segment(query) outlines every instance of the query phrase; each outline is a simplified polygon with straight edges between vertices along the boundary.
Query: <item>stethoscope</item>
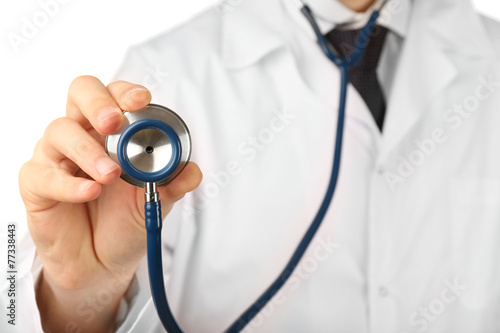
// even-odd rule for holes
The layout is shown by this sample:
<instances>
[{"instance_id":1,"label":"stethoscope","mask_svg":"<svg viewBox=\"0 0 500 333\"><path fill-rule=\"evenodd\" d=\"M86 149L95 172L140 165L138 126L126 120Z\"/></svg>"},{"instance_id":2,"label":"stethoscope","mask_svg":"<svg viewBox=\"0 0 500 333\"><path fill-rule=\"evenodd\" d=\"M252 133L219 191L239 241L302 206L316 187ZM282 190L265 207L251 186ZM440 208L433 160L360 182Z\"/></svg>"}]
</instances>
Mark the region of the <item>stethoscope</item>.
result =
<instances>
[{"instance_id":1,"label":"stethoscope","mask_svg":"<svg viewBox=\"0 0 500 333\"><path fill-rule=\"evenodd\" d=\"M165 329L170 333L182 332L172 313L167 300L163 276L161 235L162 223L161 205L157 188L169 183L181 172L188 162L191 154L191 140L188 128L182 119L170 109L159 105L151 104L140 110L132 112L124 112L125 119L120 129L106 139L106 149L111 158L122 166L122 179L133 185L145 188L145 223L147 231L147 252L149 277L152 297L159 317ZM302 13L312 26L319 45L325 56L341 70L341 85L333 165L327 190L321 205L314 219L283 270L264 292L224 332L240 332L267 304L285 283L300 261L324 218L334 194L339 173L348 81L348 71L360 58L374 29L381 8L385 2L372 14L360 33L352 55L346 59L341 58L329 45L320 30L309 7L300 0L294 0Z\"/></svg>"}]
</instances>

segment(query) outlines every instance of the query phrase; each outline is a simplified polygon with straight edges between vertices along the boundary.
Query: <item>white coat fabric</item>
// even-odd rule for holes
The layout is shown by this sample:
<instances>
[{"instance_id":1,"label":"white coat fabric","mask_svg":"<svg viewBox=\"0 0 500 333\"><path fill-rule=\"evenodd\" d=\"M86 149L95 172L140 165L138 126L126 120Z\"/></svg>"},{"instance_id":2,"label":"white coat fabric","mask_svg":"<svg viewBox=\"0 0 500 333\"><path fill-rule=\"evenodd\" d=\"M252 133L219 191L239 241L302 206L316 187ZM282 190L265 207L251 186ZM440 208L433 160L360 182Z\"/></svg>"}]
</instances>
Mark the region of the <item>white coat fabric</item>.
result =
<instances>
[{"instance_id":1,"label":"white coat fabric","mask_svg":"<svg viewBox=\"0 0 500 333\"><path fill-rule=\"evenodd\" d=\"M355 89L349 87L341 170L336 194L322 226L295 272L279 294L247 326L243 332L378 332L500 332L500 84L500 25L475 13L469 2L461 0L413 0L405 38L388 99L387 115L382 136ZM193 137L193 160L199 163L205 177L201 187L175 207L164 225L164 267L168 282L168 297L177 320L185 332L222 332L258 297L283 268L316 213L325 192L332 163L340 76L338 69L324 57L309 30L291 17L280 0L228 1L221 11L207 11L183 26L131 50L116 78L144 84L151 89L154 103L166 105L180 114L189 126ZM164 332L150 298L145 259L130 290L118 332ZM25 332L41 332L33 291L33 275L27 272L35 255L33 245L25 250L25 273L19 279L23 308L18 312Z\"/></svg>"}]
</instances>

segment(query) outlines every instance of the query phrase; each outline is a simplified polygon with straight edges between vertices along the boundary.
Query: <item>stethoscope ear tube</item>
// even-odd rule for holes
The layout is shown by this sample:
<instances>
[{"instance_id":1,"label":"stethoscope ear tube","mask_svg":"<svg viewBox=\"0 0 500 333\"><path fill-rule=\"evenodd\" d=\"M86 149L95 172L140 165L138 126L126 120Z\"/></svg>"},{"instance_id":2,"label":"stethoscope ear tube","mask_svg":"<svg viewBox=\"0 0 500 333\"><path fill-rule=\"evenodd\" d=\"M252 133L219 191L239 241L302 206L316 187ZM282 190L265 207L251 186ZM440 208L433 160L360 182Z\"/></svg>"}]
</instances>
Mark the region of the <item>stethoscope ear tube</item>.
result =
<instances>
[{"instance_id":1,"label":"stethoscope ear tube","mask_svg":"<svg viewBox=\"0 0 500 333\"><path fill-rule=\"evenodd\" d=\"M166 184L182 170L189 159L191 148L189 132L183 121L169 109L156 105L149 105L147 110L125 114L128 122L116 135L108 137L106 143L108 154L122 165L122 178L134 185L146 188L145 221L147 232L147 245L148 267L152 297L159 317L168 333L183 333L173 315L166 297L163 273L161 232L162 226L161 206L157 187ZM347 59L342 59L332 51L319 29L309 8L305 4L301 10L318 37L318 43L325 54L341 71L341 85L333 161L328 188L317 214L285 267L279 275L261 295L239 318L235 320L225 332L234 333L239 332L258 314L283 286L297 266L320 226L327 212L335 192L340 169L348 80L348 70L360 57L375 26L375 22L379 14L377 10L373 13L357 41L354 53ZM157 147L152 144L139 151L133 162L128 148L133 140L143 143L144 139L140 134L146 130L154 130L164 136L163 140L172 148L167 165L160 167L155 166L155 159L146 154L152 154ZM154 121L146 120L149 118L164 121L166 125ZM134 120L134 115L138 115Z\"/></svg>"},{"instance_id":2,"label":"stethoscope ear tube","mask_svg":"<svg viewBox=\"0 0 500 333\"><path fill-rule=\"evenodd\" d=\"M320 30L310 8L305 4L301 9L301 11L310 24L317 38L318 43L325 56L338 67L346 67L353 66L360 58L365 49L370 37L371 36L376 25L376 22L380 14L380 11L374 11L370 17L366 25L363 27L355 44L354 50L350 57L346 59L341 58L330 46Z\"/></svg>"},{"instance_id":3,"label":"stethoscope ear tube","mask_svg":"<svg viewBox=\"0 0 500 333\"><path fill-rule=\"evenodd\" d=\"M347 91L348 75L348 71L347 67L340 67L341 73L341 88L335 145L335 149L332 168L328 188L320 207L313 221L304 235L289 261L277 278L273 282L264 292L225 332L230 333L235 333L239 332L259 313L284 285L297 266L304 254L321 224L325 216L334 195L338 178L340 167L343 134Z\"/></svg>"},{"instance_id":4,"label":"stethoscope ear tube","mask_svg":"<svg viewBox=\"0 0 500 333\"><path fill-rule=\"evenodd\" d=\"M320 207L314 219L285 267L279 275L267 289L262 294L225 332L231 333L235 333L239 332L259 313L284 285L300 261L320 226L326 214L334 195L338 178L340 167L343 134L347 93L347 88L349 80L348 71L350 66L356 63L362 54L367 44L367 39L372 34L379 12L375 11L370 18L366 26L362 29L361 34L357 41L354 53L346 60L340 58L332 52L328 45L326 40L321 33L315 21L311 11L305 4L301 11L306 17L311 24L318 38L318 43L325 54L340 70L341 74L341 85L335 142L335 147L332 170L330 177L328 188Z\"/></svg>"}]
</instances>

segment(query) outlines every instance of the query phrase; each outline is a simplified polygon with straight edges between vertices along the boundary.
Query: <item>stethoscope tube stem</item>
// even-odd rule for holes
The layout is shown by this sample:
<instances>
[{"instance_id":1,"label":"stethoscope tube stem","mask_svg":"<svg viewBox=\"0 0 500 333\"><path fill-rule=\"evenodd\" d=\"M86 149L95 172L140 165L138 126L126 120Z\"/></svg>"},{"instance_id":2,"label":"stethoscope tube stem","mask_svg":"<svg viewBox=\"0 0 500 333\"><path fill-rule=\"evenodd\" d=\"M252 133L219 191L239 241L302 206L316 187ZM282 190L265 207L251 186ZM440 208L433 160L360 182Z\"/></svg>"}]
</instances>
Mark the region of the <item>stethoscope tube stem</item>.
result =
<instances>
[{"instance_id":1,"label":"stethoscope tube stem","mask_svg":"<svg viewBox=\"0 0 500 333\"><path fill-rule=\"evenodd\" d=\"M161 203L156 188L156 183L146 183L146 191L145 195L146 199L145 206L145 224L147 232L147 247L148 269L152 298L159 317L165 329L170 333L183 333L178 325L172 313L167 300L165 288L162 259L162 243L161 239L162 219Z\"/></svg>"},{"instance_id":2,"label":"stethoscope tube stem","mask_svg":"<svg viewBox=\"0 0 500 333\"><path fill-rule=\"evenodd\" d=\"M333 164L328 187L317 214L286 265L280 274L251 306L223 332L234 333L240 332L267 304L283 286L296 268L324 219L334 195L339 175L341 156L348 83L349 79L348 71L360 58L375 27L375 23L379 15L378 11L374 12L365 26L361 31L353 53L349 58L344 59L339 56L331 49L316 23L311 11L305 4L300 10L310 23L317 37L319 45L326 56L340 69L341 79L339 103L335 140L335 148L333 156ZM145 212L147 235L147 250L149 275L152 297L162 324L169 333L183 333L173 316L166 297L162 267L162 249L161 236L162 220L161 207L155 183L146 183L146 196Z\"/></svg>"}]
</instances>

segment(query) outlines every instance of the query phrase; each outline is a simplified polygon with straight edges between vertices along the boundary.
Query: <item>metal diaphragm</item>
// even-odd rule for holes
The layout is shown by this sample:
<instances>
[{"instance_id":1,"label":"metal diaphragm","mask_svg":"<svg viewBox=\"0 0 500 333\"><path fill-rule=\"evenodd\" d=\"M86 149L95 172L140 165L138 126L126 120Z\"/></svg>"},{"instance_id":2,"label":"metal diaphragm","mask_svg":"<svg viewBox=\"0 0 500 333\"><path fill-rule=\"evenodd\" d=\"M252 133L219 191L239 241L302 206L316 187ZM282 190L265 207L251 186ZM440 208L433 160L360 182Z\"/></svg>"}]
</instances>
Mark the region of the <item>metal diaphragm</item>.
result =
<instances>
[{"instance_id":1,"label":"metal diaphragm","mask_svg":"<svg viewBox=\"0 0 500 333\"><path fill-rule=\"evenodd\" d=\"M145 108L131 112L123 111L124 116L123 125L113 134L106 137L106 150L109 156L122 167L121 178L132 185L144 188L146 182L155 182L158 186L162 186L173 180L184 168L189 160L191 152L191 140L189 130L183 120L173 111L160 105L150 104Z\"/></svg>"}]
</instances>

